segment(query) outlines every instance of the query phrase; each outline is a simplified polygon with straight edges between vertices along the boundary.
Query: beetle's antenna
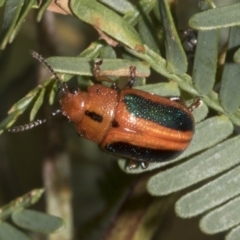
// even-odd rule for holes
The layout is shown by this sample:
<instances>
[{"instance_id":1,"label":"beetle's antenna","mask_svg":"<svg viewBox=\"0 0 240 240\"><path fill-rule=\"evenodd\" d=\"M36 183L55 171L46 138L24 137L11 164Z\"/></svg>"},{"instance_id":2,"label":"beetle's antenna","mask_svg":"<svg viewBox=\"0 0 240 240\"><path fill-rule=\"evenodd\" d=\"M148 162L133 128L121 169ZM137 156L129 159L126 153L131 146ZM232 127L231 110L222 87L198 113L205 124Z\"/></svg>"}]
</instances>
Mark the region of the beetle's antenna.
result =
<instances>
[{"instance_id":1,"label":"beetle's antenna","mask_svg":"<svg viewBox=\"0 0 240 240\"><path fill-rule=\"evenodd\" d=\"M43 119L39 119L35 121L31 122L27 124L22 125L14 127L10 129L7 130L10 132L22 132L33 128L43 124L48 120L53 117L59 113L61 113L61 111L62 110L58 109L57 110L51 113L51 115L47 118Z\"/></svg>"},{"instance_id":2,"label":"beetle's antenna","mask_svg":"<svg viewBox=\"0 0 240 240\"><path fill-rule=\"evenodd\" d=\"M40 54L36 52L31 50L30 53L31 55L47 68L50 72L51 73L52 73L57 81L58 85L58 87L62 92L66 92L67 89L68 91L68 86L62 81L54 70L46 61Z\"/></svg>"},{"instance_id":3,"label":"beetle's antenna","mask_svg":"<svg viewBox=\"0 0 240 240\"><path fill-rule=\"evenodd\" d=\"M67 84L63 82L54 70L46 61L41 55L36 52L32 51L30 51L30 54L46 67L54 76L57 82L59 90L64 93L68 90L68 88ZM61 110L59 109L55 110L57 111L52 112L50 116L47 118L43 119L39 119L30 123L14 127L10 129L7 130L10 132L20 132L28 130L43 124L48 120L53 117L59 113L61 113Z\"/></svg>"}]
</instances>

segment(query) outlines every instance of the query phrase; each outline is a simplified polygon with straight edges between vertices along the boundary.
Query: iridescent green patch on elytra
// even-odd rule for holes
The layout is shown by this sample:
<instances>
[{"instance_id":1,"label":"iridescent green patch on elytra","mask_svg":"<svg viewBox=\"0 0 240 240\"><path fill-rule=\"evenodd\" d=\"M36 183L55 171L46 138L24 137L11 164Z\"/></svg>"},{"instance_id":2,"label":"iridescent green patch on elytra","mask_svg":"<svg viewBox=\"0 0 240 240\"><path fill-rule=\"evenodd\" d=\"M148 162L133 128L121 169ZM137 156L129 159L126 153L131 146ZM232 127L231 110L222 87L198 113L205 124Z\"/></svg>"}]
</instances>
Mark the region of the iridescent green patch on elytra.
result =
<instances>
[{"instance_id":1,"label":"iridescent green patch on elytra","mask_svg":"<svg viewBox=\"0 0 240 240\"><path fill-rule=\"evenodd\" d=\"M126 94L124 97L124 102L126 105L129 112L138 118L142 118L147 121L151 121L168 128L181 131L192 131L194 128L194 123L190 115L186 112L179 108L154 102L154 101L147 99L135 94Z\"/></svg>"}]
</instances>

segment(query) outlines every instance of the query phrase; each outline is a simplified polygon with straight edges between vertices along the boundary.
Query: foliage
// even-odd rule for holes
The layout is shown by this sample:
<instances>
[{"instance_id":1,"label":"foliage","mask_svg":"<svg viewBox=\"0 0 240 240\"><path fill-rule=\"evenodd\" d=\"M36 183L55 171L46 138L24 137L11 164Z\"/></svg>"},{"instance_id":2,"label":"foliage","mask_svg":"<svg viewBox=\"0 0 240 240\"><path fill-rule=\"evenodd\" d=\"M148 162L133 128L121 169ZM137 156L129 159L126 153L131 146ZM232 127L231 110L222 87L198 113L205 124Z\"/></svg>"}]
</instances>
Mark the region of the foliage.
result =
<instances>
[{"instance_id":1,"label":"foliage","mask_svg":"<svg viewBox=\"0 0 240 240\"><path fill-rule=\"evenodd\" d=\"M64 227L63 221L59 218L45 214L36 211L24 209L38 201L44 191L41 189L36 189L17 199L6 205L1 208L1 212L0 219L1 217L0 230L0 235L2 240L9 239L28 240L29 238L15 227L5 222L10 216L14 224L24 229L39 232L52 233Z\"/></svg>"},{"instance_id":2,"label":"foliage","mask_svg":"<svg viewBox=\"0 0 240 240\"><path fill-rule=\"evenodd\" d=\"M174 166L164 171L153 173L147 183L147 191L154 196L164 196L191 186L205 180L203 185L194 190L190 190L175 203L176 212L180 217L187 218L194 217L206 212L200 221L200 229L207 234L213 234L232 229L227 236L228 240L238 239L240 234L240 215L236 214L239 207L239 168L240 156L239 148L240 140L233 126L240 126L240 85L237 81L240 72L239 27L239 17L240 3L218 7L210 0L201 1L200 11L189 19L189 26L198 32L197 43L192 70L190 57L183 48L180 34L176 28L177 20L173 17L174 1L170 5L167 0L139 0L136 5L124 0L120 1L70 0L69 7L62 8L66 13L70 13L80 20L93 26L104 41L100 40L92 41L90 45L76 57L51 57L46 60L61 76L63 80L67 81L76 75L91 78L93 61L97 58L104 58L102 69L104 75L116 77L128 76L128 67L134 64L137 68L137 75L140 79L138 88L164 96L175 96L181 94L190 102L197 97L203 96L203 105L194 112L196 127L194 138L189 148L175 160L171 162L153 164L146 170L138 169L131 171L125 169L125 160L119 160L119 165L122 170L131 174L143 173L174 163ZM0 2L1 6L5 4L0 45L3 50L15 38L29 10L34 7L39 9L37 19L40 20L44 11L48 8L51 1L44 1L40 7L32 0L8 0ZM34 119L40 108L45 103L44 98L49 92L49 103L53 104L56 94L56 86L53 79L48 79L29 92L26 96L12 106L8 116L0 123L1 133L12 126L21 114L30 108L30 122ZM149 239L156 233L158 220L148 233L146 219L157 216L151 208L142 212L145 218L135 218L124 214L116 220L116 225L109 230L109 235L105 235L105 239L111 239L111 235L121 223L128 216L130 225L134 223L140 228L134 232L126 229L121 239L130 231L132 235L129 239L136 239L140 231L147 232ZM166 83L145 84L145 78L150 76L150 69L170 81ZM230 28L227 45L219 50L220 29ZM154 202L156 208L161 209L160 202ZM81 84L86 78L78 77ZM146 235L142 234L140 239L146 239ZM144 205L136 204L139 208ZM145 201L151 201L146 197ZM17 215L12 219L18 219Z\"/></svg>"}]
</instances>

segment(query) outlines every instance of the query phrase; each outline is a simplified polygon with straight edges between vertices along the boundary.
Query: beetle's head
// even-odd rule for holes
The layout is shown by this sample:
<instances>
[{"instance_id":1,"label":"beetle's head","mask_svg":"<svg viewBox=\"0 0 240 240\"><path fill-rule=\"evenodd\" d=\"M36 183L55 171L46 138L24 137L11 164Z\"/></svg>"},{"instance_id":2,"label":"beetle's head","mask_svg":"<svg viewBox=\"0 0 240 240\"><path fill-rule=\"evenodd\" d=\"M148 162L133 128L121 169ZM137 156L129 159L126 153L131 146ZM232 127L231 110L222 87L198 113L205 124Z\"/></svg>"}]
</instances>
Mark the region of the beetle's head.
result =
<instances>
[{"instance_id":1,"label":"beetle's head","mask_svg":"<svg viewBox=\"0 0 240 240\"><path fill-rule=\"evenodd\" d=\"M75 123L78 123L81 119L84 113L87 101L87 94L88 93L82 92L78 89L74 88L69 89L68 85L64 82L62 81L58 75L51 66L47 63L45 59L37 53L35 52L31 51L32 56L42 63L54 76L58 84L58 90L59 90L61 94L60 101L60 109L59 111L71 121Z\"/></svg>"},{"instance_id":2,"label":"beetle's head","mask_svg":"<svg viewBox=\"0 0 240 240\"><path fill-rule=\"evenodd\" d=\"M46 61L42 56L37 53L33 51L30 51L31 55L44 65L54 76L58 84L58 88L62 95L61 94L60 103L60 108L50 114L52 115L47 118L43 119L39 119L30 123L14 127L15 128L8 129L8 131L12 132L16 132L28 130L40 125L44 123L50 118L54 116L59 113L62 113L62 115L66 116L69 120L75 122L73 123L78 123L81 119L85 111L85 109L87 102L87 93L85 92L81 92L80 90L76 89L69 89L66 83L62 81L54 70Z\"/></svg>"},{"instance_id":3,"label":"beetle's head","mask_svg":"<svg viewBox=\"0 0 240 240\"><path fill-rule=\"evenodd\" d=\"M86 106L88 103L88 94L79 90L74 88L69 90L67 89L63 92L61 97L60 98L60 106L62 114L65 116L71 121L75 123L78 123L82 118L85 112Z\"/></svg>"}]
</instances>

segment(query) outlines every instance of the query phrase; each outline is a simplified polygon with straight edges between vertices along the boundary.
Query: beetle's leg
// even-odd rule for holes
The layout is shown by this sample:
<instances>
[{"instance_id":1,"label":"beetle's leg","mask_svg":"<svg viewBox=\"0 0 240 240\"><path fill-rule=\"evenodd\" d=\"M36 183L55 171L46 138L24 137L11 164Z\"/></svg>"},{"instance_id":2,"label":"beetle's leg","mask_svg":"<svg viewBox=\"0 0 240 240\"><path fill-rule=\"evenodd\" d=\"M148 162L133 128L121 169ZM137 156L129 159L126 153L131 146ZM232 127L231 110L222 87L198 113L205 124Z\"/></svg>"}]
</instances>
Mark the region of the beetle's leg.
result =
<instances>
[{"instance_id":1,"label":"beetle's leg","mask_svg":"<svg viewBox=\"0 0 240 240\"><path fill-rule=\"evenodd\" d=\"M149 165L149 162L143 161L141 163L141 168L143 169L147 169Z\"/></svg>"},{"instance_id":2,"label":"beetle's leg","mask_svg":"<svg viewBox=\"0 0 240 240\"><path fill-rule=\"evenodd\" d=\"M135 81L136 73L136 67L134 66L130 66L129 71L130 69L130 73L128 81L126 88L132 88L133 85Z\"/></svg>"},{"instance_id":3,"label":"beetle's leg","mask_svg":"<svg viewBox=\"0 0 240 240\"><path fill-rule=\"evenodd\" d=\"M188 108L191 113L194 109L195 109L201 105L202 101L202 97L200 97L196 99L197 100L193 102ZM186 106L186 104L183 98L182 98L178 96L173 96L175 97L170 97L168 98L172 101L175 101L180 103L185 106Z\"/></svg>"},{"instance_id":4,"label":"beetle's leg","mask_svg":"<svg viewBox=\"0 0 240 240\"><path fill-rule=\"evenodd\" d=\"M169 97L169 98L171 101L182 102L182 98L179 96L172 96L174 97Z\"/></svg>"},{"instance_id":5,"label":"beetle's leg","mask_svg":"<svg viewBox=\"0 0 240 240\"><path fill-rule=\"evenodd\" d=\"M129 160L127 164L127 168L128 166L129 170L136 169L139 165L139 163L142 169L147 169L149 165L149 162L144 161L138 162L140 161L130 160Z\"/></svg>"},{"instance_id":6,"label":"beetle's leg","mask_svg":"<svg viewBox=\"0 0 240 240\"><path fill-rule=\"evenodd\" d=\"M127 163L127 167L129 170L136 169L138 166L138 161L133 160L129 160Z\"/></svg>"},{"instance_id":7,"label":"beetle's leg","mask_svg":"<svg viewBox=\"0 0 240 240\"><path fill-rule=\"evenodd\" d=\"M172 101L175 101L180 102L181 101L181 97L177 96L172 96L174 97L170 97L168 98Z\"/></svg>"},{"instance_id":8,"label":"beetle's leg","mask_svg":"<svg viewBox=\"0 0 240 240\"><path fill-rule=\"evenodd\" d=\"M200 97L196 99L196 101L191 104L188 108L190 112L191 112L202 104L202 97Z\"/></svg>"},{"instance_id":9,"label":"beetle's leg","mask_svg":"<svg viewBox=\"0 0 240 240\"><path fill-rule=\"evenodd\" d=\"M181 96L175 96L168 98L172 101L173 101L177 102L183 105L184 106L186 106L186 104L184 100Z\"/></svg>"},{"instance_id":10,"label":"beetle's leg","mask_svg":"<svg viewBox=\"0 0 240 240\"><path fill-rule=\"evenodd\" d=\"M111 86L111 88L116 89L117 89L117 86L115 82L111 79L105 76L101 76L101 70L100 66L102 65L103 61L102 59L95 61L94 64L94 71L93 69L95 79L99 81L111 82L109 83L113 84Z\"/></svg>"}]
</instances>

